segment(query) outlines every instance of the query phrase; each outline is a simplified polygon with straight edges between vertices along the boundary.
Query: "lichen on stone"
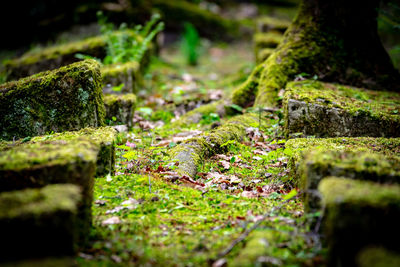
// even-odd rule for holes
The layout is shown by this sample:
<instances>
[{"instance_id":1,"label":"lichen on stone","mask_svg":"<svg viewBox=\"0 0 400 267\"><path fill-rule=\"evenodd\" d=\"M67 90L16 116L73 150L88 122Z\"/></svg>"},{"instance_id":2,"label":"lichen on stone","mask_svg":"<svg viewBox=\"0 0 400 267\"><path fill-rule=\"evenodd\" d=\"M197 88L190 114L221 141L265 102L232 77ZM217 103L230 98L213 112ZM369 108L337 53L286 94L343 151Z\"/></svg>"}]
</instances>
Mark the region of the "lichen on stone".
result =
<instances>
[{"instance_id":1,"label":"lichen on stone","mask_svg":"<svg viewBox=\"0 0 400 267\"><path fill-rule=\"evenodd\" d=\"M127 62L129 63L120 64L106 65L101 67L101 73L104 87L103 88L104 93L120 94L127 93L137 93L138 89L142 83L142 80L140 68L140 64L137 62ZM116 91L112 88L119 85L123 84L121 90Z\"/></svg>"},{"instance_id":2,"label":"lichen on stone","mask_svg":"<svg viewBox=\"0 0 400 267\"><path fill-rule=\"evenodd\" d=\"M124 124L129 127L133 127L133 116L134 110L136 106L136 96L131 93L129 94L118 95L110 94L104 96L104 101L106 112L106 123L111 124Z\"/></svg>"}]
</instances>

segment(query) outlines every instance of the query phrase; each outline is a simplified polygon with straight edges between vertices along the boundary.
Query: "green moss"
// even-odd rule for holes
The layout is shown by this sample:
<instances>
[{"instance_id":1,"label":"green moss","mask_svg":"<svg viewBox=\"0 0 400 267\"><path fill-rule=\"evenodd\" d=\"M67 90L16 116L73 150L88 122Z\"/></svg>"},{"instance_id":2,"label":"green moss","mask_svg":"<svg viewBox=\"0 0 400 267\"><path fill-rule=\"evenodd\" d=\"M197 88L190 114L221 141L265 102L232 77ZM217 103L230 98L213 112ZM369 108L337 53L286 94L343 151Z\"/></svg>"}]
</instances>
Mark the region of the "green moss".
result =
<instances>
[{"instance_id":1,"label":"green moss","mask_svg":"<svg viewBox=\"0 0 400 267\"><path fill-rule=\"evenodd\" d=\"M272 48L264 48L262 49L261 49L257 52L256 57L256 61L257 63L261 63L265 61L274 51L274 49Z\"/></svg>"},{"instance_id":2,"label":"green moss","mask_svg":"<svg viewBox=\"0 0 400 267\"><path fill-rule=\"evenodd\" d=\"M330 108L337 108L342 109L353 115L366 114L372 118L381 119L387 118L394 121L400 121L400 94L395 92L381 91L375 91L352 87L336 84L324 83L312 80L303 80L305 81L287 83L284 104L286 106L289 99L304 101L308 103L321 105Z\"/></svg>"},{"instance_id":3,"label":"green moss","mask_svg":"<svg viewBox=\"0 0 400 267\"><path fill-rule=\"evenodd\" d=\"M398 225L396 221L400 210L400 185L383 185L367 181L350 180L345 178L327 177L321 181L318 189L321 193L323 202L326 208L322 227L328 249L328 257L329 265L334 266L342 265L344 263L354 266L356 261L357 255L365 248L369 246L382 246L389 249L398 249L398 240L391 238L398 233Z\"/></svg>"},{"instance_id":4,"label":"green moss","mask_svg":"<svg viewBox=\"0 0 400 267\"><path fill-rule=\"evenodd\" d=\"M106 110L106 121L110 124L125 124L129 127L133 127L133 115L136 104L136 96L133 94L126 94L122 95L104 95L104 102Z\"/></svg>"},{"instance_id":5,"label":"green moss","mask_svg":"<svg viewBox=\"0 0 400 267\"><path fill-rule=\"evenodd\" d=\"M179 145L172 149L170 153L172 161L179 161L178 171L182 174L192 177L196 175L198 167L199 167L204 159L213 155L224 149L223 144L231 140L241 140L245 134L245 129L248 127L258 126L258 115L249 113L244 115L237 116L229 120L221 126L213 130L198 137L192 138Z\"/></svg>"},{"instance_id":6,"label":"green moss","mask_svg":"<svg viewBox=\"0 0 400 267\"><path fill-rule=\"evenodd\" d=\"M399 254L394 251L392 251L379 247L372 247L364 249L362 252L360 252L357 258L357 260L358 266L363 267L395 267L400 266L400 258Z\"/></svg>"},{"instance_id":7,"label":"green moss","mask_svg":"<svg viewBox=\"0 0 400 267\"><path fill-rule=\"evenodd\" d=\"M259 84L260 75L264 68L264 66L260 64L256 67L255 67L250 75L244 83L239 87L233 91L232 101L233 103L242 107L246 107L252 104L257 94L257 92Z\"/></svg>"},{"instance_id":8,"label":"green moss","mask_svg":"<svg viewBox=\"0 0 400 267\"><path fill-rule=\"evenodd\" d=\"M7 83L0 86L0 101L3 103L0 108L0 112L3 116L0 118L1 138L8 140L22 137L40 135L52 131L57 132L71 130L77 130L81 128L92 126L97 127L103 125L105 113L101 88L101 80L98 62L91 60L86 60L84 61L75 63L53 71L49 71L37 74L33 76L16 81Z\"/></svg>"},{"instance_id":9,"label":"green moss","mask_svg":"<svg viewBox=\"0 0 400 267\"><path fill-rule=\"evenodd\" d=\"M5 64L10 73L8 77L10 79L17 79L31 75L42 71L56 69L68 64L70 64L79 60L74 56L79 53L102 59L106 56L106 49L107 41L106 36L95 36L87 39L56 46L46 48L36 51L28 52L19 58L7 61ZM133 31L123 31L124 34L128 33L136 38L139 42L142 38L136 35Z\"/></svg>"},{"instance_id":10,"label":"green moss","mask_svg":"<svg viewBox=\"0 0 400 267\"><path fill-rule=\"evenodd\" d=\"M109 93L118 93L107 88L107 85L114 86L118 86L124 84L120 92L123 93L135 93L140 85L142 84L142 80L140 70L140 64L136 62L130 62L122 64L107 65L102 67L101 71L103 83L106 87L102 90Z\"/></svg>"},{"instance_id":11,"label":"green moss","mask_svg":"<svg viewBox=\"0 0 400 267\"><path fill-rule=\"evenodd\" d=\"M253 38L253 42L254 42L256 52L257 54L257 51L263 48L276 48L280 43L283 39L283 35L279 33L274 32L270 32L268 33L256 33Z\"/></svg>"},{"instance_id":12,"label":"green moss","mask_svg":"<svg viewBox=\"0 0 400 267\"><path fill-rule=\"evenodd\" d=\"M78 245L78 239L82 237L79 232L82 230L82 222L88 217L78 217L79 211L78 211L82 196L80 188L74 185L66 184L68 185L51 185L38 189L29 189L18 191L0 193L0 233L2 237L2 241L7 243L7 246L2 246L2 257L0 261L11 260L19 260L27 258L50 256L71 255L75 253Z\"/></svg>"},{"instance_id":13,"label":"green moss","mask_svg":"<svg viewBox=\"0 0 400 267\"><path fill-rule=\"evenodd\" d=\"M77 213L77 205L81 200L81 193L79 187L69 184L65 185L50 185L40 189L28 189L10 192L5 192L0 194L0 220L11 219L22 216L39 216L45 213L52 213L58 210L64 210L73 213Z\"/></svg>"},{"instance_id":14,"label":"green moss","mask_svg":"<svg viewBox=\"0 0 400 267\"><path fill-rule=\"evenodd\" d=\"M284 19L268 16L264 16L259 18L258 18L256 23L257 25L257 31L261 32L278 31L282 33L285 32L290 25L290 21Z\"/></svg>"}]
</instances>

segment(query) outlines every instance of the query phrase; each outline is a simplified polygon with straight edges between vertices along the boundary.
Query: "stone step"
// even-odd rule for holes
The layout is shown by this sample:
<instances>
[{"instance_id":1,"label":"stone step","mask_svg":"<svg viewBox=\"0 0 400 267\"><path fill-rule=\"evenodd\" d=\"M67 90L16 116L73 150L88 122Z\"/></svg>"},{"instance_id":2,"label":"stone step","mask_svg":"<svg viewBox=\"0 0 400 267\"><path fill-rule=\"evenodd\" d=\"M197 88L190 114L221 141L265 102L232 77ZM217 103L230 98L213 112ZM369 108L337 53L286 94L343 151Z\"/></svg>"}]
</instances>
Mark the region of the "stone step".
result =
<instances>
[{"instance_id":1,"label":"stone step","mask_svg":"<svg viewBox=\"0 0 400 267\"><path fill-rule=\"evenodd\" d=\"M400 251L397 237L400 236L399 224L400 204L400 185L382 185L374 182L354 180L344 178L328 177L321 181L318 188L321 194L325 208L325 213L323 218L322 229L328 250L328 266L356 266L357 255L366 247L374 246L383 247L390 250L394 250L398 254Z\"/></svg>"},{"instance_id":2,"label":"stone step","mask_svg":"<svg viewBox=\"0 0 400 267\"><path fill-rule=\"evenodd\" d=\"M5 65L8 71L9 71L8 80L14 80L29 76L43 71L56 69L81 60L76 57L78 53L90 56L96 58L103 59L106 55L107 40L105 36L96 36L86 39L72 42L60 45L57 45L39 50L29 52L18 58L6 62ZM132 31L125 31L116 34L127 34L135 38L139 41L143 39Z\"/></svg>"},{"instance_id":3,"label":"stone step","mask_svg":"<svg viewBox=\"0 0 400 267\"><path fill-rule=\"evenodd\" d=\"M258 18L256 22L256 27L257 32L264 33L270 32L273 31L279 32L283 34L287 29L290 25L292 23L288 20L269 16L264 16L259 18Z\"/></svg>"},{"instance_id":4,"label":"stone step","mask_svg":"<svg viewBox=\"0 0 400 267\"><path fill-rule=\"evenodd\" d=\"M253 39L255 54L257 56L260 50L266 48L276 48L283 39L283 35L279 33L275 32L270 32L268 33L258 33L254 34Z\"/></svg>"},{"instance_id":5,"label":"stone step","mask_svg":"<svg viewBox=\"0 0 400 267\"><path fill-rule=\"evenodd\" d=\"M400 138L376 138L360 137L358 138L305 138L291 139L286 143L285 153L290 157L288 164L292 175L296 180L294 183L304 192L305 210L312 211L319 207L319 198L315 191L323 178L329 176L338 176L361 180L368 180L383 183L400 183Z\"/></svg>"},{"instance_id":6,"label":"stone step","mask_svg":"<svg viewBox=\"0 0 400 267\"><path fill-rule=\"evenodd\" d=\"M0 85L0 115L0 139L9 140L32 136L42 135L51 132L59 132L73 130L77 130L87 127L98 127L104 125L104 117L105 113L102 94L102 89L99 65L95 60L86 60L84 61L75 63L53 71L44 72L21 80Z\"/></svg>"},{"instance_id":7,"label":"stone step","mask_svg":"<svg viewBox=\"0 0 400 267\"><path fill-rule=\"evenodd\" d=\"M136 106L136 96L131 93L130 94L116 95L114 94L104 95L104 101L106 112L106 123L110 125L118 125L123 124L128 126L128 128L133 127L133 116L134 110Z\"/></svg>"},{"instance_id":8,"label":"stone step","mask_svg":"<svg viewBox=\"0 0 400 267\"><path fill-rule=\"evenodd\" d=\"M19 260L26 258L37 258L47 256L58 256L73 255L76 251L82 234L87 235L90 233L82 231L82 225L88 224L90 218L86 217L78 216L81 203L81 194L79 186L68 184L62 185L51 185L38 189L27 189L18 191L6 192L0 193L0 228L1 244L0 261Z\"/></svg>"},{"instance_id":9,"label":"stone step","mask_svg":"<svg viewBox=\"0 0 400 267\"><path fill-rule=\"evenodd\" d=\"M139 63L135 62L127 62L129 63L120 64L106 65L101 68L101 72L103 83L103 94L117 94L136 93L142 82L142 76ZM114 88L123 85L121 88Z\"/></svg>"},{"instance_id":10,"label":"stone step","mask_svg":"<svg viewBox=\"0 0 400 267\"><path fill-rule=\"evenodd\" d=\"M275 50L274 48L261 48L256 55L256 64L264 62Z\"/></svg>"},{"instance_id":11,"label":"stone step","mask_svg":"<svg viewBox=\"0 0 400 267\"><path fill-rule=\"evenodd\" d=\"M304 81L292 82L287 84L283 103L286 123L285 127L285 131L288 136L294 136L300 134L307 136L324 137L336 137L341 136L356 137L360 136L379 137L400 137L400 94L395 92L378 91L374 91L340 85L334 84L324 83L312 80L302 80Z\"/></svg>"},{"instance_id":12,"label":"stone step","mask_svg":"<svg viewBox=\"0 0 400 267\"><path fill-rule=\"evenodd\" d=\"M114 144L117 133L112 127L101 127L99 128L85 128L79 131L66 132L18 140L13 142L0 142L0 173L7 170L13 171L15 167L26 172L34 172L36 176L42 171L46 172L42 175L45 176L49 168L55 168L51 172L57 174L57 168L63 168L64 165L68 166L66 173L73 172L77 168L72 165L79 164L83 161L91 162L95 159L96 176L103 176L110 173L113 175L115 168L115 148ZM46 170L40 170L43 166ZM79 175L75 173L72 177ZM68 180L68 175L64 177ZM11 190L15 189L11 185Z\"/></svg>"}]
</instances>

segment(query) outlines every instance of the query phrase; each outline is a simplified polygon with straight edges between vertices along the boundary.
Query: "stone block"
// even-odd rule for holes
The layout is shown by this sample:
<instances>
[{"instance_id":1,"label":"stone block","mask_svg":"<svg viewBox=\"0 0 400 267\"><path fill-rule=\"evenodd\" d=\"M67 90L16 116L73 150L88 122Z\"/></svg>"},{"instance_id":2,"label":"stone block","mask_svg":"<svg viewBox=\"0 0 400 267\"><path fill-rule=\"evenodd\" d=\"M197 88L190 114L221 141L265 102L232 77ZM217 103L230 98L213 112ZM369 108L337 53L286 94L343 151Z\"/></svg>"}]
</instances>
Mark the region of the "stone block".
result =
<instances>
[{"instance_id":1,"label":"stone block","mask_svg":"<svg viewBox=\"0 0 400 267\"><path fill-rule=\"evenodd\" d=\"M400 94L395 92L379 91L374 91L334 84L324 83L312 80L303 80L305 81L292 82L287 85L283 103L286 123L285 130L287 135L302 134L306 136L325 137L336 137L341 136L356 137L360 136L377 137L400 137Z\"/></svg>"},{"instance_id":2,"label":"stone block","mask_svg":"<svg viewBox=\"0 0 400 267\"><path fill-rule=\"evenodd\" d=\"M88 232L82 233L82 224L86 224L87 217L78 217L81 198L80 188L77 185L65 184L63 185L51 185L38 189L27 189L18 191L6 192L0 193L0 218L1 254L0 261L19 260L26 258L37 258L47 256L60 256L73 255L76 251L79 244L80 234L89 234Z\"/></svg>"},{"instance_id":3,"label":"stone block","mask_svg":"<svg viewBox=\"0 0 400 267\"><path fill-rule=\"evenodd\" d=\"M256 23L257 31L263 33L269 32L271 31L275 31L279 32L283 34L290 25L292 23L288 20L282 19L274 17L268 16L264 16L260 18L258 18Z\"/></svg>"},{"instance_id":4,"label":"stone block","mask_svg":"<svg viewBox=\"0 0 400 267\"><path fill-rule=\"evenodd\" d=\"M75 63L56 70L44 72L21 80L0 85L0 115L0 139L9 140L32 136L42 135L52 132L58 132L76 130L87 127L98 127L104 125L104 119L105 113L102 92L101 78L99 68L99 64L93 60L87 60Z\"/></svg>"},{"instance_id":5,"label":"stone block","mask_svg":"<svg viewBox=\"0 0 400 267\"><path fill-rule=\"evenodd\" d=\"M111 94L104 96L104 101L106 112L106 123L110 125L116 124L116 125L120 124L124 124L129 127L133 127L133 115L136 104L136 97L134 94L130 94L118 95Z\"/></svg>"},{"instance_id":6,"label":"stone block","mask_svg":"<svg viewBox=\"0 0 400 267\"><path fill-rule=\"evenodd\" d=\"M103 82L103 93L108 94L117 94L136 93L142 82L142 76L139 63L135 62L129 62L123 64L107 65L102 67L101 71ZM118 88L118 87L123 84L122 88Z\"/></svg>"}]
</instances>

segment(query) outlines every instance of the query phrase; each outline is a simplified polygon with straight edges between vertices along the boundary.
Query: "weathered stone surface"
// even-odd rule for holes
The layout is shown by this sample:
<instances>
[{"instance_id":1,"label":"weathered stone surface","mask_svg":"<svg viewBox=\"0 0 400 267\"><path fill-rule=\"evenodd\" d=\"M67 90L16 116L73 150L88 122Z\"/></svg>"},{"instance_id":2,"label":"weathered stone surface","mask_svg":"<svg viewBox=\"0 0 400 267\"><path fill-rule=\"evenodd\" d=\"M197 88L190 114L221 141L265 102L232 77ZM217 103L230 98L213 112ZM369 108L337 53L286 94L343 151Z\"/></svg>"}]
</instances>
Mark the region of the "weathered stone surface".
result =
<instances>
[{"instance_id":1,"label":"weathered stone surface","mask_svg":"<svg viewBox=\"0 0 400 267\"><path fill-rule=\"evenodd\" d=\"M80 188L77 185L66 184L62 185L51 185L38 189L29 189L18 191L0 193L0 216L1 254L0 261L17 260L32 257L54 256L73 255L76 251L82 228L82 224L87 223L88 217L78 217L81 198Z\"/></svg>"},{"instance_id":2,"label":"weathered stone surface","mask_svg":"<svg viewBox=\"0 0 400 267\"><path fill-rule=\"evenodd\" d=\"M50 135L34 137L30 139L22 139L11 142L0 142L0 157L6 157L3 155L8 155L9 158L4 158L4 164L8 161L13 161L14 157L11 151L12 150L18 151L20 146L24 149L30 146L34 149L37 147L40 148L42 144L59 144L67 146L74 145L74 143L82 141L92 143L98 150L96 164L96 176L103 176L107 174L113 174L115 170L115 148L114 144L117 134L116 130L110 127L102 127L98 128L85 128L79 131L75 131L59 133L55 133ZM48 159L52 159L52 155L42 155L38 153L33 154L21 153L20 157L26 156L33 157L33 161L40 163L41 162L45 163ZM70 150L73 155L73 151L70 149L65 152L66 158ZM57 156L60 157L59 155L63 155L61 150ZM52 148L44 152L51 152ZM25 161L29 163L29 159L25 158ZM8 165L13 166L12 162Z\"/></svg>"},{"instance_id":3,"label":"weathered stone surface","mask_svg":"<svg viewBox=\"0 0 400 267\"><path fill-rule=\"evenodd\" d=\"M71 130L76 130L91 126L96 127L104 125L104 117L105 113L101 87L101 80L99 68L99 64L93 60L86 60L84 61L75 63L53 71L44 72L21 80L0 85L0 102L2 103L0 107L0 139L11 140L31 136L42 135L51 132L59 132Z\"/></svg>"},{"instance_id":4,"label":"weathered stone surface","mask_svg":"<svg viewBox=\"0 0 400 267\"><path fill-rule=\"evenodd\" d=\"M111 125L116 124L124 124L129 127L133 127L133 115L136 104L136 96L133 94L115 95L112 94L104 96L104 101L106 112L106 123Z\"/></svg>"},{"instance_id":5,"label":"weathered stone surface","mask_svg":"<svg viewBox=\"0 0 400 267\"><path fill-rule=\"evenodd\" d=\"M282 19L269 16L265 16L260 18L258 18L256 23L258 32L267 33L265 32L276 31L282 33L284 33L291 23L289 20Z\"/></svg>"},{"instance_id":6,"label":"weathered stone surface","mask_svg":"<svg viewBox=\"0 0 400 267\"><path fill-rule=\"evenodd\" d=\"M400 251L397 238L393 238L400 235L400 231L398 225L398 216L400 213L400 185L382 185L377 183L347 179L343 178L330 177L324 179L320 184L318 189L321 193L325 210L322 227L328 250L328 266L355 266L357 254L367 247L372 246L381 246L391 250Z\"/></svg>"},{"instance_id":7,"label":"weathered stone surface","mask_svg":"<svg viewBox=\"0 0 400 267\"><path fill-rule=\"evenodd\" d=\"M302 138L289 140L286 144L286 152L290 158L288 166L291 170L292 175L296 179L295 183L305 192L304 197L306 210L312 211L316 208L319 208L319 199L315 192L321 180L328 176L339 176L352 179L367 180L383 183L400 183L400 138L369 138L361 137L359 138L329 138L325 139L317 138L312 138L306 139Z\"/></svg>"},{"instance_id":8,"label":"weathered stone surface","mask_svg":"<svg viewBox=\"0 0 400 267\"><path fill-rule=\"evenodd\" d=\"M103 81L103 92L106 94L117 94L136 93L138 88L142 82L140 67L139 63L135 62L130 62L128 63L120 64L104 66L101 68L101 72ZM122 84L124 85L119 90L114 89Z\"/></svg>"},{"instance_id":9,"label":"weathered stone surface","mask_svg":"<svg viewBox=\"0 0 400 267\"><path fill-rule=\"evenodd\" d=\"M287 135L291 136L292 134L301 133L306 136L327 137L345 136L354 137L360 136L381 137L396 137L400 136L400 94L393 92L374 91L355 88L309 80L298 82L292 82L287 85L283 104L286 120L285 130Z\"/></svg>"}]
</instances>

